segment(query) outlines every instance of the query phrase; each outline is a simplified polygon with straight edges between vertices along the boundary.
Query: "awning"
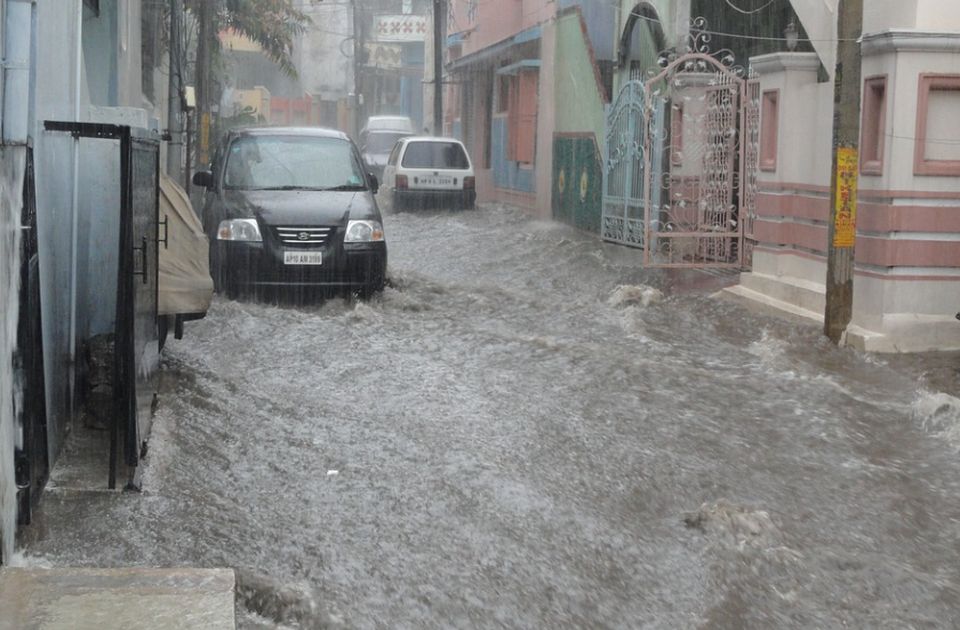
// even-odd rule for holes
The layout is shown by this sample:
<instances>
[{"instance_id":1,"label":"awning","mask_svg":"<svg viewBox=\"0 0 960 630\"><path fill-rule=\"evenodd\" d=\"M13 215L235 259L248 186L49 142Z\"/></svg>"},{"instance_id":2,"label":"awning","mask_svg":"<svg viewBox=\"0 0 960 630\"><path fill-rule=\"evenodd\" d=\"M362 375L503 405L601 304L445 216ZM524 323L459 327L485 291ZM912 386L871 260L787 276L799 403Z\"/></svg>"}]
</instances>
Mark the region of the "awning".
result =
<instances>
[{"instance_id":1,"label":"awning","mask_svg":"<svg viewBox=\"0 0 960 630\"><path fill-rule=\"evenodd\" d=\"M468 30L455 33L448 35L446 41L446 46L449 47L461 44L467 39L467 37L471 31Z\"/></svg>"},{"instance_id":2,"label":"awning","mask_svg":"<svg viewBox=\"0 0 960 630\"><path fill-rule=\"evenodd\" d=\"M541 66L541 61L538 59L525 59L518 62L497 69L496 74L499 75L515 75L524 70L529 69L539 69Z\"/></svg>"},{"instance_id":3,"label":"awning","mask_svg":"<svg viewBox=\"0 0 960 630\"><path fill-rule=\"evenodd\" d=\"M471 65L490 60L514 46L538 40L542 37L542 28L539 26L535 26L518 33L512 37L502 40L485 48L460 58L447 65L448 70L453 71L464 68Z\"/></svg>"}]
</instances>

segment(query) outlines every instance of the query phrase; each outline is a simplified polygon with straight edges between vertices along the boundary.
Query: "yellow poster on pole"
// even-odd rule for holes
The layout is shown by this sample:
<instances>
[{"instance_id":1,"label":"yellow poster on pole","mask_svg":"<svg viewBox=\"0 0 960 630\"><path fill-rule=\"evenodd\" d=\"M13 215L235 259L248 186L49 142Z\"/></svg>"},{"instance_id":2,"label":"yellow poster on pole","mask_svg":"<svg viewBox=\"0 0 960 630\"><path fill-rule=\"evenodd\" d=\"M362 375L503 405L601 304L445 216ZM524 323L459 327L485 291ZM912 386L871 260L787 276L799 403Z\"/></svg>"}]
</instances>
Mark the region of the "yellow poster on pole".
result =
<instances>
[{"instance_id":1,"label":"yellow poster on pole","mask_svg":"<svg viewBox=\"0 0 960 630\"><path fill-rule=\"evenodd\" d=\"M204 165L209 162L210 128L211 121L209 112L204 112L201 118L200 127L200 133L199 162Z\"/></svg>"},{"instance_id":2,"label":"yellow poster on pole","mask_svg":"<svg viewBox=\"0 0 960 630\"><path fill-rule=\"evenodd\" d=\"M858 151L854 148L837 148L837 185L835 215L835 226L833 246L837 248L847 248L855 246L858 179Z\"/></svg>"}]
</instances>

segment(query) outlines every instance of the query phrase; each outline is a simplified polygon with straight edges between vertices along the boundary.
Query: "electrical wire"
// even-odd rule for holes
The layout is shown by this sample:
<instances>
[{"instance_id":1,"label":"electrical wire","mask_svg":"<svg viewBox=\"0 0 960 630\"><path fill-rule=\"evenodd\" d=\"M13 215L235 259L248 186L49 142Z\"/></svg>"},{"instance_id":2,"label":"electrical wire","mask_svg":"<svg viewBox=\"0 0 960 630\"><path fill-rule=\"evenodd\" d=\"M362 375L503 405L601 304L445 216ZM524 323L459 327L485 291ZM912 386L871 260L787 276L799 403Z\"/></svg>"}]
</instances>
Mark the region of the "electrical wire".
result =
<instances>
[{"instance_id":1,"label":"electrical wire","mask_svg":"<svg viewBox=\"0 0 960 630\"><path fill-rule=\"evenodd\" d=\"M744 15L753 15L758 13L766 9L776 2L776 0L770 0L764 5L756 9L752 10L748 10L742 9L734 4L732 0L725 0L727 5L731 8L740 13Z\"/></svg>"}]
</instances>

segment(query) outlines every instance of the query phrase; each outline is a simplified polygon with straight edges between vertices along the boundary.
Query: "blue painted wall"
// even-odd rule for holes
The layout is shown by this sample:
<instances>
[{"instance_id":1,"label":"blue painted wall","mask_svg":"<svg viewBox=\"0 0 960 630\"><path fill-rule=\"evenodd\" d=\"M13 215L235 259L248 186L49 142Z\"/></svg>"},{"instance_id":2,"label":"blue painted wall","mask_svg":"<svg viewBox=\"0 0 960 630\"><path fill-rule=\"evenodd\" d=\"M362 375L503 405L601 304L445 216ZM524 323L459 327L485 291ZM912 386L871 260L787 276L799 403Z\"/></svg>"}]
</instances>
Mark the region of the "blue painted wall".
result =
<instances>
[{"instance_id":1,"label":"blue painted wall","mask_svg":"<svg viewBox=\"0 0 960 630\"><path fill-rule=\"evenodd\" d=\"M535 193L534 170L531 166L521 168L520 163L507 159L507 119L503 117L494 117L492 122L491 155L495 187L530 193Z\"/></svg>"}]
</instances>

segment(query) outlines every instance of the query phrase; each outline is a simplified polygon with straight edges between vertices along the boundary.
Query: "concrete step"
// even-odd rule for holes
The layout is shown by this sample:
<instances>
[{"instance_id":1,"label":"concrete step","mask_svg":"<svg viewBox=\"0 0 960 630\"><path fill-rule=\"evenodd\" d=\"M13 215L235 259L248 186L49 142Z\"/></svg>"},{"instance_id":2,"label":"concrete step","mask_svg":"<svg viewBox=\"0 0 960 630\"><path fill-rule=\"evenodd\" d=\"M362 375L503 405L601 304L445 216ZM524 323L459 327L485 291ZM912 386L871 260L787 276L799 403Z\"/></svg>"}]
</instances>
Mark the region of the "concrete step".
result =
<instances>
[{"instance_id":1,"label":"concrete step","mask_svg":"<svg viewBox=\"0 0 960 630\"><path fill-rule=\"evenodd\" d=\"M821 283L816 283L790 276L774 276L754 272L741 274L739 286L743 288L768 297L773 301L790 305L802 311L818 314L822 318L825 308L825 286Z\"/></svg>"},{"instance_id":2,"label":"concrete step","mask_svg":"<svg viewBox=\"0 0 960 630\"><path fill-rule=\"evenodd\" d=\"M235 574L231 569L75 568L37 569L29 568L2 568L0 572L0 630L103 630L136 628L142 630L192 629L197 628L235 630Z\"/></svg>"},{"instance_id":3,"label":"concrete step","mask_svg":"<svg viewBox=\"0 0 960 630\"><path fill-rule=\"evenodd\" d=\"M776 299L742 285L735 285L718 292L717 296L730 299L757 311L773 315L783 315L801 322L823 324L823 314L799 307L792 303Z\"/></svg>"}]
</instances>

